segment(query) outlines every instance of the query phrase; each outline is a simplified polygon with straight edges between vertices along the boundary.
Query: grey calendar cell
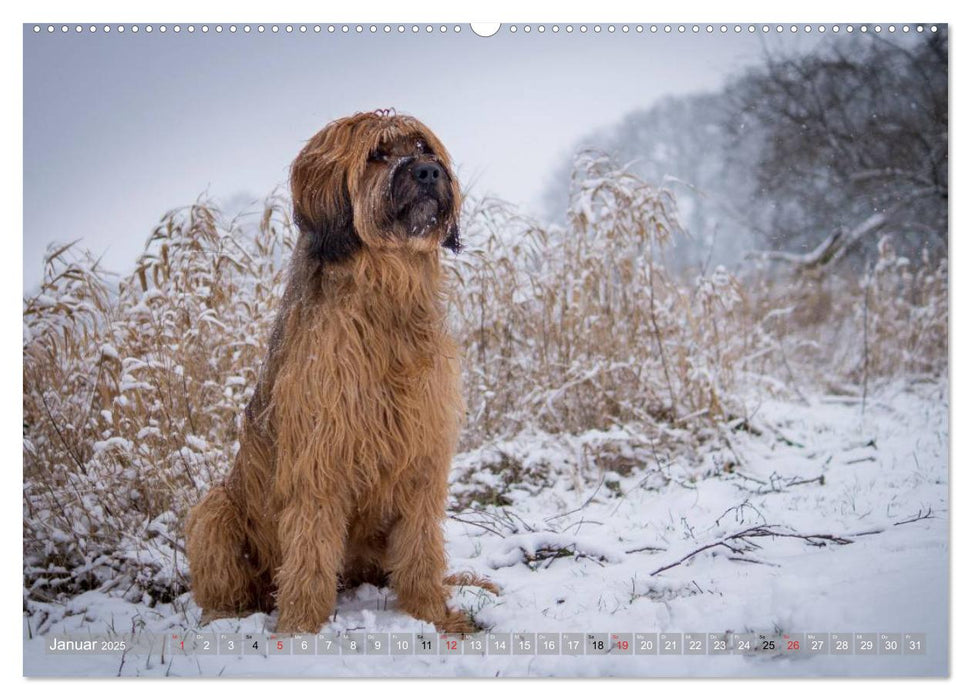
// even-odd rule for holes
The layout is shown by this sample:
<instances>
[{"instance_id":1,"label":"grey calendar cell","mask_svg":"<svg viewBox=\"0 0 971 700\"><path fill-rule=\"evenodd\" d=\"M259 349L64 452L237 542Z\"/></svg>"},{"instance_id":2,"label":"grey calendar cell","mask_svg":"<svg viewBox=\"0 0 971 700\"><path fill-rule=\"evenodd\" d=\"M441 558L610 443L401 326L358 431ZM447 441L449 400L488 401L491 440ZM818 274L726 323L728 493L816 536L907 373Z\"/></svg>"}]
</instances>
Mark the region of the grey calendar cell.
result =
<instances>
[{"instance_id":1,"label":"grey calendar cell","mask_svg":"<svg viewBox=\"0 0 971 700\"><path fill-rule=\"evenodd\" d=\"M170 654L177 655L184 655L191 651L191 640L186 636L175 634L168 634L165 640L165 651ZM91 637L86 637L83 639L91 640ZM73 638L78 639L77 634Z\"/></svg>"},{"instance_id":2,"label":"grey calendar cell","mask_svg":"<svg viewBox=\"0 0 971 700\"><path fill-rule=\"evenodd\" d=\"M388 633L367 633L365 641L366 643L366 653L369 655L388 655L390 648L390 641Z\"/></svg>"},{"instance_id":3,"label":"grey calendar cell","mask_svg":"<svg viewBox=\"0 0 971 700\"><path fill-rule=\"evenodd\" d=\"M658 654L658 633L634 633L634 653L638 655L654 655Z\"/></svg>"},{"instance_id":4,"label":"grey calendar cell","mask_svg":"<svg viewBox=\"0 0 971 700\"><path fill-rule=\"evenodd\" d=\"M315 654L316 640L314 635L304 634L294 635L291 639L291 653L295 655L311 655Z\"/></svg>"},{"instance_id":5,"label":"grey calendar cell","mask_svg":"<svg viewBox=\"0 0 971 700\"><path fill-rule=\"evenodd\" d=\"M477 634L468 634L464 636L462 647L462 653L468 655L485 655L487 646L485 634L479 633Z\"/></svg>"},{"instance_id":6,"label":"grey calendar cell","mask_svg":"<svg viewBox=\"0 0 971 700\"><path fill-rule=\"evenodd\" d=\"M585 633L585 654L590 655L603 655L608 653L610 648L608 633Z\"/></svg>"},{"instance_id":7,"label":"grey calendar cell","mask_svg":"<svg viewBox=\"0 0 971 700\"><path fill-rule=\"evenodd\" d=\"M683 642L683 653L686 655L705 655L707 652L707 635L704 633L684 633Z\"/></svg>"},{"instance_id":8,"label":"grey calendar cell","mask_svg":"<svg viewBox=\"0 0 971 700\"><path fill-rule=\"evenodd\" d=\"M788 656L797 656L805 654L806 635L802 633L787 633L783 635L782 644L782 653Z\"/></svg>"},{"instance_id":9,"label":"grey calendar cell","mask_svg":"<svg viewBox=\"0 0 971 700\"><path fill-rule=\"evenodd\" d=\"M608 653L616 655L632 655L634 646L632 633L611 633L609 636L609 649Z\"/></svg>"},{"instance_id":10,"label":"grey calendar cell","mask_svg":"<svg viewBox=\"0 0 971 700\"><path fill-rule=\"evenodd\" d=\"M854 653L857 655L878 655L878 635L875 633L856 633L854 636Z\"/></svg>"},{"instance_id":11,"label":"grey calendar cell","mask_svg":"<svg viewBox=\"0 0 971 700\"><path fill-rule=\"evenodd\" d=\"M878 653L882 655L898 655L902 653L902 643L903 635L899 633L881 633L879 636L878 648Z\"/></svg>"},{"instance_id":12,"label":"grey calendar cell","mask_svg":"<svg viewBox=\"0 0 971 700\"><path fill-rule=\"evenodd\" d=\"M926 654L926 633L906 633L903 637L903 653L906 655L922 655Z\"/></svg>"},{"instance_id":13,"label":"grey calendar cell","mask_svg":"<svg viewBox=\"0 0 971 700\"><path fill-rule=\"evenodd\" d=\"M516 655L534 655L536 652L536 633L521 633L513 633L512 638L512 653Z\"/></svg>"},{"instance_id":14,"label":"grey calendar cell","mask_svg":"<svg viewBox=\"0 0 971 700\"><path fill-rule=\"evenodd\" d=\"M261 634L247 633L242 636L243 655L255 655L266 656L266 636Z\"/></svg>"},{"instance_id":15,"label":"grey calendar cell","mask_svg":"<svg viewBox=\"0 0 971 700\"><path fill-rule=\"evenodd\" d=\"M341 654L350 656L357 655L361 655L365 654L366 645L365 634L361 632L345 632L341 637L341 645L340 643Z\"/></svg>"},{"instance_id":16,"label":"grey calendar cell","mask_svg":"<svg viewBox=\"0 0 971 700\"><path fill-rule=\"evenodd\" d=\"M337 633L321 633L316 636L316 655L336 655L340 654L341 638Z\"/></svg>"},{"instance_id":17,"label":"grey calendar cell","mask_svg":"<svg viewBox=\"0 0 971 700\"><path fill-rule=\"evenodd\" d=\"M757 653L758 643L758 635L755 633L736 633L732 635L732 652L735 654L741 654L745 655Z\"/></svg>"},{"instance_id":18,"label":"grey calendar cell","mask_svg":"<svg viewBox=\"0 0 971 700\"><path fill-rule=\"evenodd\" d=\"M805 653L811 655L824 654L829 654L829 638L827 633L806 633Z\"/></svg>"},{"instance_id":19,"label":"grey calendar cell","mask_svg":"<svg viewBox=\"0 0 971 700\"><path fill-rule=\"evenodd\" d=\"M218 646L217 640L215 634L196 634L191 636L192 646L192 653L199 655L216 655Z\"/></svg>"},{"instance_id":20,"label":"grey calendar cell","mask_svg":"<svg viewBox=\"0 0 971 700\"><path fill-rule=\"evenodd\" d=\"M390 640L390 653L394 655L414 655L415 641L413 633L391 633Z\"/></svg>"},{"instance_id":21,"label":"grey calendar cell","mask_svg":"<svg viewBox=\"0 0 971 700\"><path fill-rule=\"evenodd\" d=\"M185 655L187 647L191 649L192 643L187 638L177 634L167 634L165 637L165 654ZM79 638L75 634L74 639ZM91 639L91 637L85 637L85 639Z\"/></svg>"},{"instance_id":22,"label":"grey calendar cell","mask_svg":"<svg viewBox=\"0 0 971 700\"><path fill-rule=\"evenodd\" d=\"M540 655L556 655L560 654L560 633L537 633L537 653Z\"/></svg>"},{"instance_id":23,"label":"grey calendar cell","mask_svg":"<svg viewBox=\"0 0 971 700\"><path fill-rule=\"evenodd\" d=\"M726 655L732 653L731 640L731 635L728 633L708 633L707 638L707 653L713 655Z\"/></svg>"},{"instance_id":24,"label":"grey calendar cell","mask_svg":"<svg viewBox=\"0 0 971 700\"><path fill-rule=\"evenodd\" d=\"M755 653L768 656L774 656L780 653L784 646L781 634L767 633L760 633L756 635Z\"/></svg>"},{"instance_id":25,"label":"grey calendar cell","mask_svg":"<svg viewBox=\"0 0 971 700\"><path fill-rule=\"evenodd\" d=\"M291 637L284 635L270 635L267 642L268 655L275 656L286 655L290 655L291 651Z\"/></svg>"},{"instance_id":26,"label":"grey calendar cell","mask_svg":"<svg viewBox=\"0 0 971 700\"><path fill-rule=\"evenodd\" d=\"M582 633L562 633L560 636L561 654L570 655L583 655L585 652L585 635Z\"/></svg>"},{"instance_id":27,"label":"grey calendar cell","mask_svg":"<svg viewBox=\"0 0 971 700\"><path fill-rule=\"evenodd\" d=\"M415 638L414 653L420 655L433 655L438 654L438 637L436 633L416 633Z\"/></svg>"},{"instance_id":28,"label":"grey calendar cell","mask_svg":"<svg viewBox=\"0 0 971 700\"><path fill-rule=\"evenodd\" d=\"M837 655L851 655L854 653L853 646L853 635L849 633L830 633L829 638L830 646L829 644L830 654Z\"/></svg>"},{"instance_id":29,"label":"grey calendar cell","mask_svg":"<svg viewBox=\"0 0 971 700\"><path fill-rule=\"evenodd\" d=\"M238 634L224 633L218 634L218 654L223 655L238 655L243 653L242 649L242 635Z\"/></svg>"},{"instance_id":30,"label":"grey calendar cell","mask_svg":"<svg viewBox=\"0 0 971 700\"><path fill-rule=\"evenodd\" d=\"M508 655L512 653L512 637L510 633L488 633L486 637L487 643L487 653L490 655Z\"/></svg>"},{"instance_id":31,"label":"grey calendar cell","mask_svg":"<svg viewBox=\"0 0 971 700\"><path fill-rule=\"evenodd\" d=\"M438 640L439 653L443 655L462 655L463 635L459 634L441 634Z\"/></svg>"},{"instance_id":32,"label":"grey calendar cell","mask_svg":"<svg viewBox=\"0 0 971 700\"><path fill-rule=\"evenodd\" d=\"M660 655L681 655L683 648L683 633L672 633L660 633L658 643Z\"/></svg>"}]
</instances>

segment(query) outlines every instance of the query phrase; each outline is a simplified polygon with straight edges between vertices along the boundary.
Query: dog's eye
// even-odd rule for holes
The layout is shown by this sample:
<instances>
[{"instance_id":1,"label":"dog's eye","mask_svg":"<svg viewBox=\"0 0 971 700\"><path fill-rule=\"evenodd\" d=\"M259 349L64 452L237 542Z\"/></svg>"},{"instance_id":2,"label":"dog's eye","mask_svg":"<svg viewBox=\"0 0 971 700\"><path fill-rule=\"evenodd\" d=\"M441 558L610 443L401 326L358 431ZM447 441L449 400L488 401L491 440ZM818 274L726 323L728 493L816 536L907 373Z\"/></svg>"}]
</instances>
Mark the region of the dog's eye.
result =
<instances>
[{"instance_id":1,"label":"dog's eye","mask_svg":"<svg viewBox=\"0 0 971 700\"><path fill-rule=\"evenodd\" d=\"M387 153L381 150L375 150L370 153L368 159L369 162L383 162L387 161L388 157Z\"/></svg>"}]
</instances>

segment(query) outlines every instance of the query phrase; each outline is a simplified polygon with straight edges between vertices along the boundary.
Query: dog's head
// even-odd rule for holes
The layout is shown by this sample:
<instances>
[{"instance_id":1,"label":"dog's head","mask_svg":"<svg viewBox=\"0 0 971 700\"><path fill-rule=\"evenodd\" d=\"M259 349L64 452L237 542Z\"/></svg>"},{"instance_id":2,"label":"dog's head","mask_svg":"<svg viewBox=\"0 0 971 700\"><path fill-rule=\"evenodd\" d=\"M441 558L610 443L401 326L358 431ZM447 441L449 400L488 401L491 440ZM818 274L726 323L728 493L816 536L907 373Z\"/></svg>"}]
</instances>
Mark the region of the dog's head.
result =
<instances>
[{"instance_id":1,"label":"dog's head","mask_svg":"<svg viewBox=\"0 0 971 700\"><path fill-rule=\"evenodd\" d=\"M444 146L428 128L414 118L383 110L358 114L332 122L311 138L292 164L290 177L295 222L309 241L311 254L326 262L337 262L347 259L362 247L395 248L431 253L443 246L456 251L460 248L458 225L461 202L460 191Z\"/></svg>"}]
</instances>

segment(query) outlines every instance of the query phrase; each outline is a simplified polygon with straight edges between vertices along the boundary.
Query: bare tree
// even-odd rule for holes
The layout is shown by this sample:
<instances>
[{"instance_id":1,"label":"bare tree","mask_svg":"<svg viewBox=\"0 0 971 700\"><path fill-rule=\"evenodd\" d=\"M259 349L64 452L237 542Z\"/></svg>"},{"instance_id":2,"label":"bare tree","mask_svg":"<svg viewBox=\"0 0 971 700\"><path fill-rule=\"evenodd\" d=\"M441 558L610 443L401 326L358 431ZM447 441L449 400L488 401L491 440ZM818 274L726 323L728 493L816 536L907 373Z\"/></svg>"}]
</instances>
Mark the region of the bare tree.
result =
<instances>
[{"instance_id":1,"label":"bare tree","mask_svg":"<svg viewBox=\"0 0 971 700\"><path fill-rule=\"evenodd\" d=\"M881 229L894 233L899 251L912 255L924 249L946 256L948 179L947 30L943 28L917 40L899 41L870 36L832 41L819 52L783 58L768 56L766 65L741 78L728 92L733 103L733 140L745 160L734 159L733 168L755 167L756 185L748 210L753 213L753 228L762 232L769 247L777 252L769 256L803 267L820 267L846 256L855 257L859 244ZM753 140L759 154L752 163L750 154Z\"/></svg>"}]
</instances>

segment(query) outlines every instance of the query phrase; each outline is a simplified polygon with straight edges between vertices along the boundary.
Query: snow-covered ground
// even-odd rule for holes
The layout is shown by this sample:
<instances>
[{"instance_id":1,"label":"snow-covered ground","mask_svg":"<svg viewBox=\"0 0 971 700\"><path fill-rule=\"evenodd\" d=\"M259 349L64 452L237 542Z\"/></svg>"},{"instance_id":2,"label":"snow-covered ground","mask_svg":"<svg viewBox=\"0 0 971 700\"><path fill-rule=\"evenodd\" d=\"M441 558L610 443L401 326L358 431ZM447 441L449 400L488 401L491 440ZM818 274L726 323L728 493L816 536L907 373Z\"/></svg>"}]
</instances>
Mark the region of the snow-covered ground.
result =
<instances>
[{"instance_id":1,"label":"snow-covered ground","mask_svg":"<svg viewBox=\"0 0 971 700\"><path fill-rule=\"evenodd\" d=\"M485 629L504 632L714 632L786 634L813 633L926 633L925 655L715 656L566 655L358 656L187 656L178 653L80 656L46 655L43 636L139 630L139 634L184 635L195 631L272 633L275 618L260 614L198 627L200 610L188 596L155 608L128 602L117 592L81 594L64 605L28 601L23 623L25 675L260 676L691 676L944 675L948 673L948 396L946 382L895 384L868 398L865 413L856 399L811 395L809 404L766 400L751 407L752 415L687 454L619 428L577 436L531 435L457 456L453 476L453 516L446 523L452 569L484 573L503 589L498 597L474 588L456 590L452 603L465 607ZM335 618L323 632L430 632L428 625L397 611L393 593L367 586L342 594Z\"/></svg>"}]
</instances>

